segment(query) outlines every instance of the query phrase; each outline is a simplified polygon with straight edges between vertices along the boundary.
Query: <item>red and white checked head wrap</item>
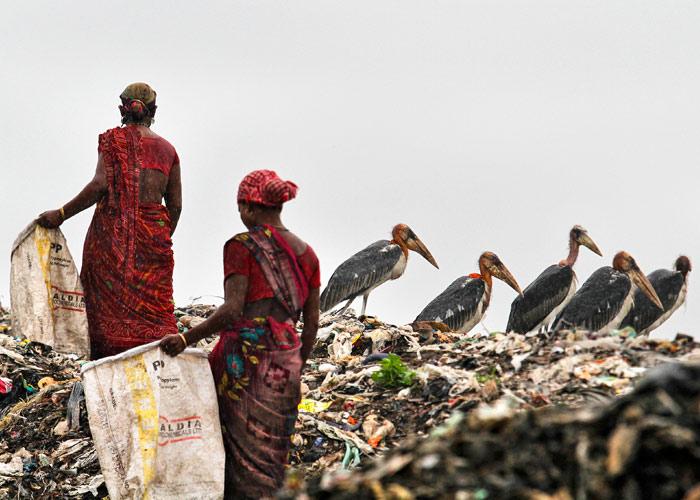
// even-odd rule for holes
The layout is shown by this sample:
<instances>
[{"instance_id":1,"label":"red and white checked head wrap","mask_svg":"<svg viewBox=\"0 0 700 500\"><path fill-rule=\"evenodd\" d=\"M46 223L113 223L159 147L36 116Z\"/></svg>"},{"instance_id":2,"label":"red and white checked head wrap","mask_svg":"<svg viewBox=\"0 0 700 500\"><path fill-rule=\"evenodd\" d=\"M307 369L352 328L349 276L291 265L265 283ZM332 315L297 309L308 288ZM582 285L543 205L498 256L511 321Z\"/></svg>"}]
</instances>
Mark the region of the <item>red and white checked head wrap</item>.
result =
<instances>
[{"instance_id":1,"label":"red and white checked head wrap","mask_svg":"<svg viewBox=\"0 0 700 500\"><path fill-rule=\"evenodd\" d=\"M279 206L295 197L298 189L297 185L290 181L283 180L278 176L276 172L269 170L257 170L250 173L244 177L239 186L237 198L238 202L254 203L266 206Z\"/></svg>"}]
</instances>

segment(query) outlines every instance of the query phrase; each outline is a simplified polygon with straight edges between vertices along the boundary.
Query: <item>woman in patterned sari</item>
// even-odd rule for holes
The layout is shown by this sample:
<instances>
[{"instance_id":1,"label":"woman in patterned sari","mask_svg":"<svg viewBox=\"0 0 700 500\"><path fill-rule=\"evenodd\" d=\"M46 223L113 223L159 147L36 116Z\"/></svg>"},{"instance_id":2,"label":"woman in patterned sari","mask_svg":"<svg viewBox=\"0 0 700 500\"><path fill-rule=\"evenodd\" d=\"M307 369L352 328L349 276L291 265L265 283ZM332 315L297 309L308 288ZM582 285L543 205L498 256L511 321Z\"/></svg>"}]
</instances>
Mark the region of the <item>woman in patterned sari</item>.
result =
<instances>
[{"instance_id":1,"label":"woman in patterned sari","mask_svg":"<svg viewBox=\"0 0 700 500\"><path fill-rule=\"evenodd\" d=\"M123 127L113 128L100 135L98 149L99 156L95 176L76 197L59 209L40 214L38 223L46 228L58 227L67 219L97 203L84 245L81 279L84 285L92 359L113 355L177 332L172 299L173 258L171 236L175 230L181 210L180 164L176 151L170 143L150 130L156 108L156 92L145 83L136 83L128 86L120 96Z\"/></svg>"},{"instance_id":2,"label":"woman in patterned sari","mask_svg":"<svg viewBox=\"0 0 700 500\"><path fill-rule=\"evenodd\" d=\"M262 498L272 496L282 483L300 398L300 377L302 368L311 351L318 327L320 278L318 260L311 247L285 227L280 218L282 204L295 197L297 188L293 183L281 180L274 172L263 170L248 174L239 185L238 206L242 222L250 231L235 236L224 245L224 276L225 302L211 317L185 334L170 335L161 341L161 348L174 357L187 346L216 333L220 333L219 341L209 357L216 385L226 453L226 498ZM295 327L302 313L304 324L300 339Z\"/></svg>"}]
</instances>

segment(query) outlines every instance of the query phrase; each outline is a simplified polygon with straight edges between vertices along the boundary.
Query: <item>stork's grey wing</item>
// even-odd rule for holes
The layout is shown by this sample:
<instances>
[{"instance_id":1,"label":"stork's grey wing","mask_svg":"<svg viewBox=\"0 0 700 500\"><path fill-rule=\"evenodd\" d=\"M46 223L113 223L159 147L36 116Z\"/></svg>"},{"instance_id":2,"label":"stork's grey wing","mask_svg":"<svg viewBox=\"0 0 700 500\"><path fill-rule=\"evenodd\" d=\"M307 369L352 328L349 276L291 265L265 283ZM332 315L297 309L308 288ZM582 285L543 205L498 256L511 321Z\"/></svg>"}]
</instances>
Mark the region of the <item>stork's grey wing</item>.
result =
<instances>
[{"instance_id":1,"label":"stork's grey wing","mask_svg":"<svg viewBox=\"0 0 700 500\"><path fill-rule=\"evenodd\" d=\"M360 295L389 279L390 273L401 257L402 251L400 247L385 240L381 240L372 244L354 255L344 262L335 270L321 296L320 301L320 309L324 312L329 310L341 302Z\"/></svg>"},{"instance_id":2,"label":"stork's grey wing","mask_svg":"<svg viewBox=\"0 0 700 500\"><path fill-rule=\"evenodd\" d=\"M483 279L476 279L465 276L457 279L446 289L426 306L416 317L415 321L433 321L445 323L451 330L458 330L462 325L476 314L478 306L485 292L485 285Z\"/></svg>"},{"instance_id":3,"label":"stork's grey wing","mask_svg":"<svg viewBox=\"0 0 700 500\"><path fill-rule=\"evenodd\" d=\"M593 331L599 330L610 323L619 313L632 286L630 279L623 273L617 271L610 267L603 267L594 272L578 291L556 320L554 326L554 330L571 329L577 328Z\"/></svg>"},{"instance_id":4,"label":"stork's grey wing","mask_svg":"<svg viewBox=\"0 0 700 500\"><path fill-rule=\"evenodd\" d=\"M623 321L621 327L632 326L638 333L648 328L676 303L683 287L684 281L682 274L678 272L664 269L660 269L651 273L647 276L665 308L662 312L641 290L637 289L635 292L633 307Z\"/></svg>"},{"instance_id":5,"label":"stork's grey wing","mask_svg":"<svg viewBox=\"0 0 700 500\"><path fill-rule=\"evenodd\" d=\"M522 296L518 295L512 304L506 331L524 334L534 329L557 307L565 300L574 279L573 269L569 266L552 265L546 269L529 285L525 289Z\"/></svg>"}]
</instances>

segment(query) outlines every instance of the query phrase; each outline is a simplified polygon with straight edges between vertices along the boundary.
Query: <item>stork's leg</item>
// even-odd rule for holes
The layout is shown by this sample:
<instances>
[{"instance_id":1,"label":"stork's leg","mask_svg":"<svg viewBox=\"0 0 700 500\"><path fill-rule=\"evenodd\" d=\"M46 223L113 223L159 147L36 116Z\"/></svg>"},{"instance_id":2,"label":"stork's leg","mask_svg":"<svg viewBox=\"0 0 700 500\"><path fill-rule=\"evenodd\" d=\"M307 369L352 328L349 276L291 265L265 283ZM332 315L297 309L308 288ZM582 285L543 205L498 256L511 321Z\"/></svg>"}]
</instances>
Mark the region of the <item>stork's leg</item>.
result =
<instances>
[{"instance_id":1,"label":"stork's leg","mask_svg":"<svg viewBox=\"0 0 700 500\"><path fill-rule=\"evenodd\" d=\"M366 308L367 303L369 294L365 294L364 296L363 294L363 304L360 317L364 317L365 316Z\"/></svg>"},{"instance_id":2,"label":"stork's leg","mask_svg":"<svg viewBox=\"0 0 700 500\"><path fill-rule=\"evenodd\" d=\"M352 303L354 301L355 297L351 297L347 302L341 309L336 312L337 315L342 315L349 307Z\"/></svg>"},{"instance_id":3,"label":"stork's leg","mask_svg":"<svg viewBox=\"0 0 700 500\"><path fill-rule=\"evenodd\" d=\"M490 331L487 327L483 321L484 320L480 320L479 322L482 327L482 329L483 327L485 332L484 336L487 337L489 336L490 332Z\"/></svg>"}]
</instances>

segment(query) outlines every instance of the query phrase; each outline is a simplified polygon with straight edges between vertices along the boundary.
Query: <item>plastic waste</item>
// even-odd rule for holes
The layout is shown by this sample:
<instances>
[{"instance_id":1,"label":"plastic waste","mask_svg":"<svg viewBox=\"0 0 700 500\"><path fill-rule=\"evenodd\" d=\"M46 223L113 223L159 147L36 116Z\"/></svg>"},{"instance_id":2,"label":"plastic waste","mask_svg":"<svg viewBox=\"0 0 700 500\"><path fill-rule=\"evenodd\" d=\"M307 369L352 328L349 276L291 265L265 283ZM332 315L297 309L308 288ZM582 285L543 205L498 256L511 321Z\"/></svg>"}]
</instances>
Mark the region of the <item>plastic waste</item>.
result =
<instances>
[{"instance_id":1,"label":"plastic waste","mask_svg":"<svg viewBox=\"0 0 700 500\"><path fill-rule=\"evenodd\" d=\"M332 402L321 402L310 399L303 399L298 406L298 410L309 413L319 413L326 410L331 406Z\"/></svg>"},{"instance_id":2,"label":"plastic waste","mask_svg":"<svg viewBox=\"0 0 700 500\"><path fill-rule=\"evenodd\" d=\"M80 382L76 382L73 386L66 407L66 423L71 431L80 428L80 403L85 400L84 395L83 384Z\"/></svg>"},{"instance_id":3,"label":"plastic waste","mask_svg":"<svg viewBox=\"0 0 700 500\"><path fill-rule=\"evenodd\" d=\"M4 377L0 377L0 394L7 394L12 391L13 385L13 383L11 379Z\"/></svg>"}]
</instances>

